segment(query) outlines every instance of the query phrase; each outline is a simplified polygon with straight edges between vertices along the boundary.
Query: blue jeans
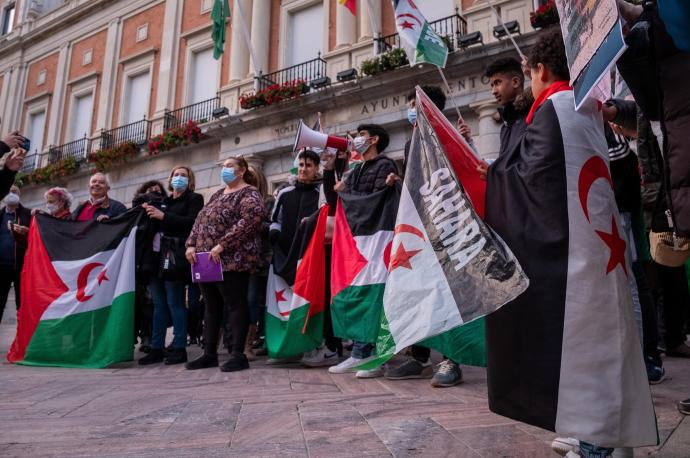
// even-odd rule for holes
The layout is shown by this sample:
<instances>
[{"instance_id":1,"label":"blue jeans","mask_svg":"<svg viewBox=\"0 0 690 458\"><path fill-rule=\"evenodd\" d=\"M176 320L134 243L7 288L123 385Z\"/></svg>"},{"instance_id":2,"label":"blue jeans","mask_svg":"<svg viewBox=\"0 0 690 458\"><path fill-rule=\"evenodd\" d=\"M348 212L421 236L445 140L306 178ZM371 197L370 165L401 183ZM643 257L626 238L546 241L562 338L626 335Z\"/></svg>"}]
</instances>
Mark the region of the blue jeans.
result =
<instances>
[{"instance_id":1,"label":"blue jeans","mask_svg":"<svg viewBox=\"0 0 690 458\"><path fill-rule=\"evenodd\" d=\"M152 340L151 345L153 349L163 349L165 345L165 338L169 321L172 316L174 334L173 343L173 348L186 348L187 328L187 311L185 307L185 284L182 282L168 281L164 281L154 277L149 284L149 289L154 303L153 324Z\"/></svg>"},{"instance_id":2,"label":"blue jeans","mask_svg":"<svg viewBox=\"0 0 690 458\"><path fill-rule=\"evenodd\" d=\"M612 454L614 450L613 448L609 448L601 447L584 442L580 441L580 453L581 457L586 458L605 458Z\"/></svg>"},{"instance_id":3,"label":"blue jeans","mask_svg":"<svg viewBox=\"0 0 690 458\"><path fill-rule=\"evenodd\" d=\"M362 342L358 341L354 341L351 356L358 359L363 359L367 358L371 356L375 353L375 345L370 343Z\"/></svg>"},{"instance_id":4,"label":"blue jeans","mask_svg":"<svg viewBox=\"0 0 690 458\"><path fill-rule=\"evenodd\" d=\"M265 307L265 300L266 296L265 294L267 283L267 277L257 274L250 274L249 281L247 299L249 310L249 323L255 325L262 320L261 308Z\"/></svg>"},{"instance_id":5,"label":"blue jeans","mask_svg":"<svg viewBox=\"0 0 690 458\"><path fill-rule=\"evenodd\" d=\"M632 214L628 212L620 212L621 219L620 220L622 228L620 231L624 233L627 245L626 248L627 256L630 262L628 266L628 280L632 298L634 318L636 322L641 345L643 341L643 332L642 311L636 278L632 270L632 266L637 260L637 255L632 224Z\"/></svg>"}]
</instances>

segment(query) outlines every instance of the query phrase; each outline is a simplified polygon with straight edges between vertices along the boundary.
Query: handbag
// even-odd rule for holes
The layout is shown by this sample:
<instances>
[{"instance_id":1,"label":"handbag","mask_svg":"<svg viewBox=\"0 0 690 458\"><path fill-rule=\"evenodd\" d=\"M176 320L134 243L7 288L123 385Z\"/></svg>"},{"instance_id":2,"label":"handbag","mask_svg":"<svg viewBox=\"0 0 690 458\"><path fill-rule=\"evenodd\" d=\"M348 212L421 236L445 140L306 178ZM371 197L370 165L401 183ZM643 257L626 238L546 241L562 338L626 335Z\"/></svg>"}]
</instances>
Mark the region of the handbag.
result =
<instances>
[{"instance_id":1,"label":"handbag","mask_svg":"<svg viewBox=\"0 0 690 458\"><path fill-rule=\"evenodd\" d=\"M650 245L650 253L653 260L659 264L670 267L678 267L684 265L690 256L690 239L685 237L678 236L675 232L657 232L651 231L649 235Z\"/></svg>"},{"instance_id":2,"label":"handbag","mask_svg":"<svg viewBox=\"0 0 690 458\"><path fill-rule=\"evenodd\" d=\"M185 238L177 237L172 237L163 235L160 239L160 253L159 278L166 280L179 280L187 277L190 270L190 265L185 256Z\"/></svg>"}]
</instances>

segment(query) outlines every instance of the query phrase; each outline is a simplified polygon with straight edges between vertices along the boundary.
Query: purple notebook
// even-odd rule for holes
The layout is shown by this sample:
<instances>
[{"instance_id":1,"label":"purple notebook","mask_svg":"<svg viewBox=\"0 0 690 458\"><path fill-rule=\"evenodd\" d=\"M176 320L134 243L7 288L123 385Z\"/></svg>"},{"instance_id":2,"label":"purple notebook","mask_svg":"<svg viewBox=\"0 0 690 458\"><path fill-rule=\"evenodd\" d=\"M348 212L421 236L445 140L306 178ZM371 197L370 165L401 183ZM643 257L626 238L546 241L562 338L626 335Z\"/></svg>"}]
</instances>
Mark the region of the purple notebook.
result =
<instances>
[{"instance_id":1,"label":"purple notebook","mask_svg":"<svg viewBox=\"0 0 690 458\"><path fill-rule=\"evenodd\" d=\"M196 258L197 262L191 266L192 280L195 283L199 283L223 281L222 263L217 263L210 258L210 252L201 252L196 254Z\"/></svg>"}]
</instances>

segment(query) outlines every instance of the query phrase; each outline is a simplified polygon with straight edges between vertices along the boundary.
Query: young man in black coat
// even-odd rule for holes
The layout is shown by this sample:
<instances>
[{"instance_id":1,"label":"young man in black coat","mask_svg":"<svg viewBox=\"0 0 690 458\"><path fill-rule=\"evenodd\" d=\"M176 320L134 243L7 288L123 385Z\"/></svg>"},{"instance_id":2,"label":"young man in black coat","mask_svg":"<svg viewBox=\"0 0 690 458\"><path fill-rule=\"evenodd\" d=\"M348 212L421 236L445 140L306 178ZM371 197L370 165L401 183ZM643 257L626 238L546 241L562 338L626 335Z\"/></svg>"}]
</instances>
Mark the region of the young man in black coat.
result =
<instances>
[{"instance_id":1,"label":"young man in black coat","mask_svg":"<svg viewBox=\"0 0 690 458\"><path fill-rule=\"evenodd\" d=\"M23 266L27 243L28 232L31 219L31 211L20 204L20 190L15 186L10 186L10 192L3 198L4 207L0 208L0 322L2 317L11 286L13 285L17 311L20 306L20 289L21 271Z\"/></svg>"}]
</instances>

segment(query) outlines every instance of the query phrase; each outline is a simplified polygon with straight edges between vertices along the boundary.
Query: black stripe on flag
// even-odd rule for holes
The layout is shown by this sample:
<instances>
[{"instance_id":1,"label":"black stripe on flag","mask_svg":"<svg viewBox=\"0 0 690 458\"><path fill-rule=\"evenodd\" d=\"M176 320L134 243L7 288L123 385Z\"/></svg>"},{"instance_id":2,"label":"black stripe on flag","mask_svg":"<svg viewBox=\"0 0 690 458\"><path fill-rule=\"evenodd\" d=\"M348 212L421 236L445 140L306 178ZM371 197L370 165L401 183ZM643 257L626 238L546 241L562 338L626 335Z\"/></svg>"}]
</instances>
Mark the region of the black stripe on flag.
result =
<instances>
[{"instance_id":1,"label":"black stripe on flag","mask_svg":"<svg viewBox=\"0 0 690 458\"><path fill-rule=\"evenodd\" d=\"M380 231L392 231L395 226L397 212L399 204L399 191L394 187L386 187L385 189L366 195L356 195L345 193L340 193L339 196L353 237L373 235Z\"/></svg>"}]
</instances>

